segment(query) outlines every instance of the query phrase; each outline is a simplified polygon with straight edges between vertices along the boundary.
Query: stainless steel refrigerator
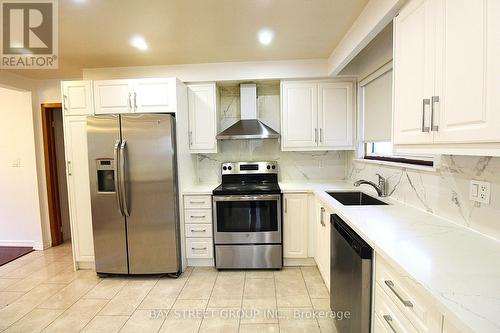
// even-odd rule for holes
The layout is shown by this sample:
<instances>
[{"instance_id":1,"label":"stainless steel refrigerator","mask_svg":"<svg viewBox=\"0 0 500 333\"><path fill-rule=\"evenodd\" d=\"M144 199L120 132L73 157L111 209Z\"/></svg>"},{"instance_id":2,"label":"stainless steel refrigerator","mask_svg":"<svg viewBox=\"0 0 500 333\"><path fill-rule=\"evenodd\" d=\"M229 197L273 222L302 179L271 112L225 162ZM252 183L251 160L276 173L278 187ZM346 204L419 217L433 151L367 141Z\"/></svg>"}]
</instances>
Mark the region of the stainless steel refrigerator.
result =
<instances>
[{"instance_id":1,"label":"stainless steel refrigerator","mask_svg":"<svg viewBox=\"0 0 500 333\"><path fill-rule=\"evenodd\" d=\"M175 139L175 117L168 114L132 114L130 115L103 115L87 117L87 132L93 229L96 272L100 274L142 274L181 273L180 248Z\"/></svg>"}]
</instances>

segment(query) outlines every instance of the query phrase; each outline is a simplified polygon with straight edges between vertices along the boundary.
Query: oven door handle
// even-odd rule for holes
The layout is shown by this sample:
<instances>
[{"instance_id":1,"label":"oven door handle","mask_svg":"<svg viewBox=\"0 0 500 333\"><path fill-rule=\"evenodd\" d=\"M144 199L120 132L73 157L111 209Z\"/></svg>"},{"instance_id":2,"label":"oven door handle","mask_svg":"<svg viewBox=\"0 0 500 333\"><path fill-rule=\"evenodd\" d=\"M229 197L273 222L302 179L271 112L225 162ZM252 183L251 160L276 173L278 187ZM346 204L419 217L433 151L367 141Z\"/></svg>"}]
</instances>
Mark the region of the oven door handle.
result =
<instances>
[{"instance_id":1,"label":"oven door handle","mask_svg":"<svg viewBox=\"0 0 500 333\"><path fill-rule=\"evenodd\" d=\"M274 195L254 195L234 196L230 195L226 196L223 195L219 196L214 195L213 197L213 201L267 201L277 201L281 200L281 196L280 194L276 194Z\"/></svg>"}]
</instances>

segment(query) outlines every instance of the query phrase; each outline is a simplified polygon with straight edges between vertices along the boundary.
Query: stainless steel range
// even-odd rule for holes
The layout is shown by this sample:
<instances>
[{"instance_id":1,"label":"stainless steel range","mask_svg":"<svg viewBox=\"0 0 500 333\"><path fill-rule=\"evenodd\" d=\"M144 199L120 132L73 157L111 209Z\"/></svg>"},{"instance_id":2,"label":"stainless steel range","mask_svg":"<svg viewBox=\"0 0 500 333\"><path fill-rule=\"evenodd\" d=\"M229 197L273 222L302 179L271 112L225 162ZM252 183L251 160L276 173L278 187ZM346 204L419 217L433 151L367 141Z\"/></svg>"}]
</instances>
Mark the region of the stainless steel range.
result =
<instances>
[{"instance_id":1,"label":"stainless steel range","mask_svg":"<svg viewBox=\"0 0 500 333\"><path fill-rule=\"evenodd\" d=\"M278 182L278 167L276 162L229 162L221 164L222 178L222 184L213 191L213 210L215 254L216 268L221 269L244 269L259 268L278 269L282 267L282 203L281 192Z\"/></svg>"}]
</instances>

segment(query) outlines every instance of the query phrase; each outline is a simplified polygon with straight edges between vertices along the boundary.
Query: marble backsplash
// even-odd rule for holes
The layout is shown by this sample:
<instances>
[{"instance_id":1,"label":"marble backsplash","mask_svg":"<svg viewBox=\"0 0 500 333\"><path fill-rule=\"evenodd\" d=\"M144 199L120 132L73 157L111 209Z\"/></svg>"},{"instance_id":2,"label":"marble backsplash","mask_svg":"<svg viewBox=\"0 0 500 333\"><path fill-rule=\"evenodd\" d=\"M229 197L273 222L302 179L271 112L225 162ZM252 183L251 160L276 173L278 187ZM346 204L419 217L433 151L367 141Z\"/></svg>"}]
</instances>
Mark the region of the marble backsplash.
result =
<instances>
[{"instance_id":1,"label":"marble backsplash","mask_svg":"<svg viewBox=\"0 0 500 333\"><path fill-rule=\"evenodd\" d=\"M377 181L376 172L389 179L389 192L392 198L407 204L434 214L470 228L489 236L500 240L500 158L488 157L454 156L444 155L437 162L436 172L432 172L359 162L350 163L347 179L351 181L362 179ZM469 199L470 179L491 182L491 200L490 205L475 203Z\"/></svg>"},{"instance_id":2,"label":"marble backsplash","mask_svg":"<svg viewBox=\"0 0 500 333\"><path fill-rule=\"evenodd\" d=\"M341 151L309 152L281 152L279 140L274 139L266 140L226 140L221 142L219 147L220 152L216 154L197 154L196 169L198 179L198 183L216 183L220 182L221 163L231 161L277 161L279 168L279 177L280 181L293 181L300 182L309 181L313 182L342 180L345 176L345 152Z\"/></svg>"}]
</instances>

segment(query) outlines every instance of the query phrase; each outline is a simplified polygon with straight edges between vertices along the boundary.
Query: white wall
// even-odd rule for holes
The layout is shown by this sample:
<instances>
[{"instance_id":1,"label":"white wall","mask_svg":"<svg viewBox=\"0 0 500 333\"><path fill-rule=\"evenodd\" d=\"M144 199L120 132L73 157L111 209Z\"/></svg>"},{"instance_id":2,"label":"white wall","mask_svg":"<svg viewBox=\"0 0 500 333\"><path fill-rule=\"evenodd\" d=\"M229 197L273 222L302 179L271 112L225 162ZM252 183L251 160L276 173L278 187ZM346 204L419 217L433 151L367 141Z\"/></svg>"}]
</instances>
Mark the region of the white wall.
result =
<instances>
[{"instance_id":1,"label":"white wall","mask_svg":"<svg viewBox=\"0 0 500 333\"><path fill-rule=\"evenodd\" d=\"M4 88L0 88L0 111L1 115L0 130L0 233L0 245L32 246L39 248L43 245L37 175L36 161L31 92Z\"/></svg>"},{"instance_id":2,"label":"white wall","mask_svg":"<svg viewBox=\"0 0 500 333\"><path fill-rule=\"evenodd\" d=\"M45 173L45 165L43 145L43 137L41 117L41 109L40 107L42 103L56 103L61 102L60 93L60 80L33 80L10 73L4 71L0 71L0 87L19 89L31 92L32 102L32 126L34 134L35 153L36 161L37 185L39 201L39 213L40 217L43 241L39 244L34 245L36 249L40 249L50 247L50 230L47 193ZM0 110L3 110L1 100L0 102Z\"/></svg>"}]
</instances>

